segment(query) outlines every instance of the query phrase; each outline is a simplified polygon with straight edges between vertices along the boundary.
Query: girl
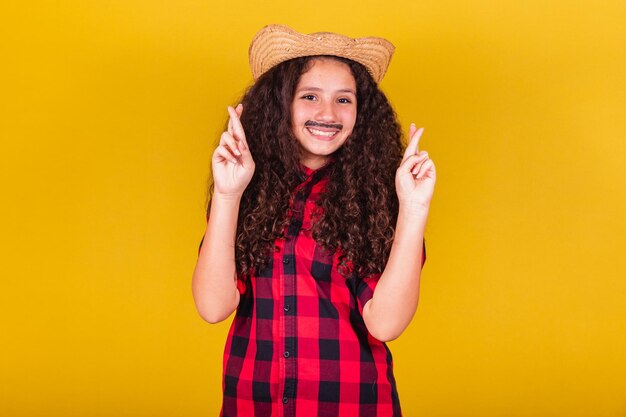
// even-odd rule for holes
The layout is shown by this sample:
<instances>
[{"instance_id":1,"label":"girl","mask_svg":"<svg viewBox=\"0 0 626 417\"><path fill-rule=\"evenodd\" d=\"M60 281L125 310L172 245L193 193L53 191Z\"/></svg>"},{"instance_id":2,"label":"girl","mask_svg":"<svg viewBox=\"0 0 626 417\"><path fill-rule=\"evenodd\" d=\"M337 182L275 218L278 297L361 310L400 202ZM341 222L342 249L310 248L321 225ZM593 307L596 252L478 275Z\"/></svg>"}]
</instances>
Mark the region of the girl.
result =
<instances>
[{"instance_id":1,"label":"girl","mask_svg":"<svg viewBox=\"0 0 626 417\"><path fill-rule=\"evenodd\" d=\"M421 269L425 260L424 232L435 183L435 167L425 151L417 150L422 130L410 125L408 146L402 154L401 131L392 107L376 83L382 79L394 50L392 44L381 38L352 39L333 33L300 34L284 26L272 25L260 30L250 46L250 61L255 82L236 108L228 107L229 122L212 157L213 191L207 212L207 229L202 241L193 278L194 301L201 316L210 323L220 322L237 310L225 346L222 416L401 416L401 411L393 371L392 356L385 342L397 338L410 323L417 307Z\"/></svg>"}]
</instances>

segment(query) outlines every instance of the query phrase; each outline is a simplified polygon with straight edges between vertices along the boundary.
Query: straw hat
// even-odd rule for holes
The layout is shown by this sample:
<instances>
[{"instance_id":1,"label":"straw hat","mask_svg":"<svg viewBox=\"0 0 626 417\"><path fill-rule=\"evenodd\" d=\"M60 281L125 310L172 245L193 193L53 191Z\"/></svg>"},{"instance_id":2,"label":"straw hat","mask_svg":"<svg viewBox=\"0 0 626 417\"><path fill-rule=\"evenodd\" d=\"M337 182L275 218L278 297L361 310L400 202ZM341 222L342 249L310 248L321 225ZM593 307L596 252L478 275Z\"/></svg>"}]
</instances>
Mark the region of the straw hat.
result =
<instances>
[{"instance_id":1,"label":"straw hat","mask_svg":"<svg viewBox=\"0 0 626 417\"><path fill-rule=\"evenodd\" d=\"M261 75L274 66L290 59L306 56L321 55L331 55L346 58L363 64L376 82L380 82L385 74L395 49L392 43L383 38L371 37L358 38L354 39L343 35L327 32L321 32L310 34L301 34L284 25L268 25L261 29L254 37L249 48L249 61L254 80L258 79Z\"/></svg>"}]
</instances>

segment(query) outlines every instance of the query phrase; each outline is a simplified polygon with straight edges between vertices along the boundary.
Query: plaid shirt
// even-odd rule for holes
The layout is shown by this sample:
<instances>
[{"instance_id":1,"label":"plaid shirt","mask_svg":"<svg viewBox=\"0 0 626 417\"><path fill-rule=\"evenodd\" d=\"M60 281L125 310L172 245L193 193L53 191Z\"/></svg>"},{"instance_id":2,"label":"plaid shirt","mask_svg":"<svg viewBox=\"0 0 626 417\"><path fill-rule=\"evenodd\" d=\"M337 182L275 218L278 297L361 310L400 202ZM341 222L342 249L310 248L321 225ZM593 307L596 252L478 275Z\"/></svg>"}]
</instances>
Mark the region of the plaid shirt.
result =
<instances>
[{"instance_id":1,"label":"plaid shirt","mask_svg":"<svg viewBox=\"0 0 626 417\"><path fill-rule=\"evenodd\" d=\"M315 171L305 168L306 177L294 192L293 204L289 214L291 220L285 238L276 240L274 256L267 268L247 280L237 279L237 287L241 294L240 302L226 342L223 364L223 401L221 417L268 417L326 417L337 416L398 417L401 412L393 371L392 355L387 346L369 334L362 318L363 306L371 299L380 274L360 280L344 278L337 270L338 254L329 253L316 243L311 234L311 218L316 202L328 181L327 166Z\"/></svg>"}]
</instances>

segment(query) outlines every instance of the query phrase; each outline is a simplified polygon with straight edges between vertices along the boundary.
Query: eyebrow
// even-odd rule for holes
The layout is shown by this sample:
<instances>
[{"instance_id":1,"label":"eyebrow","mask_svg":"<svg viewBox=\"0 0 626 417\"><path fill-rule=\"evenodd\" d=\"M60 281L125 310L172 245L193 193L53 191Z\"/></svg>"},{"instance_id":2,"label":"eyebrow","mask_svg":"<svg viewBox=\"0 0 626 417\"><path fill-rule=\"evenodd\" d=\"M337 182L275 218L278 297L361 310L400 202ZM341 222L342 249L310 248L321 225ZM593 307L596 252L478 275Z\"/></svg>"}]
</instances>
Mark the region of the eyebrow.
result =
<instances>
[{"instance_id":1,"label":"eyebrow","mask_svg":"<svg viewBox=\"0 0 626 417\"><path fill-rule=\"evenodd\" d=\"M322 88L316 87L309 87L305 86L300 88L299 89L298 87L297 92L304 91L313 91L322 92L323 90ZM346 89L341 89L334 91L337 93L350 93L356 96L356 92L353 90L348 88Z\"/></svg>"}]
</instances>

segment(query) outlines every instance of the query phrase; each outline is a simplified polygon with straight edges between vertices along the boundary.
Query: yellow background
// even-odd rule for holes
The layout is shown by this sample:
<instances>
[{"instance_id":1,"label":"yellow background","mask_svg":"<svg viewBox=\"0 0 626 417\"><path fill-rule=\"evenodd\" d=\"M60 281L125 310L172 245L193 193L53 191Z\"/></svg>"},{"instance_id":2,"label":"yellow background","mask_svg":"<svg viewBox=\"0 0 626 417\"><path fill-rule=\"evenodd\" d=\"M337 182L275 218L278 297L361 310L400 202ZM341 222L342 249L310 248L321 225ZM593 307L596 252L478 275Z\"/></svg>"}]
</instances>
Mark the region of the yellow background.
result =
<instances>
[{"instance_id":1,"label":"yellow background","mask_svg":"<svg viewBox=\"0 0 626 417\"><path fill-rule=\"evenodd\" d=\"M425 128L422 144L437 165L438 179L426 236L428 254L418 315L400 339L391 343L401 401L406 416L626 416L626 3L622 1L487 1L435 0L413 1L203 1L3 1L0 7L0 92L2 264L0 370L0 416L215 416L220 406L221 355L229 322L212 326L202 321L194 309L190 281L204 227L204 203L211 151L226 119L226 105L235 103L251 80L247 62L247 47L254 33L267 23L285 23L303 32L336 31L352 36L383 35L398 47L383 85L406 129L412 120Z\"/></svg>"}]
</instances>

